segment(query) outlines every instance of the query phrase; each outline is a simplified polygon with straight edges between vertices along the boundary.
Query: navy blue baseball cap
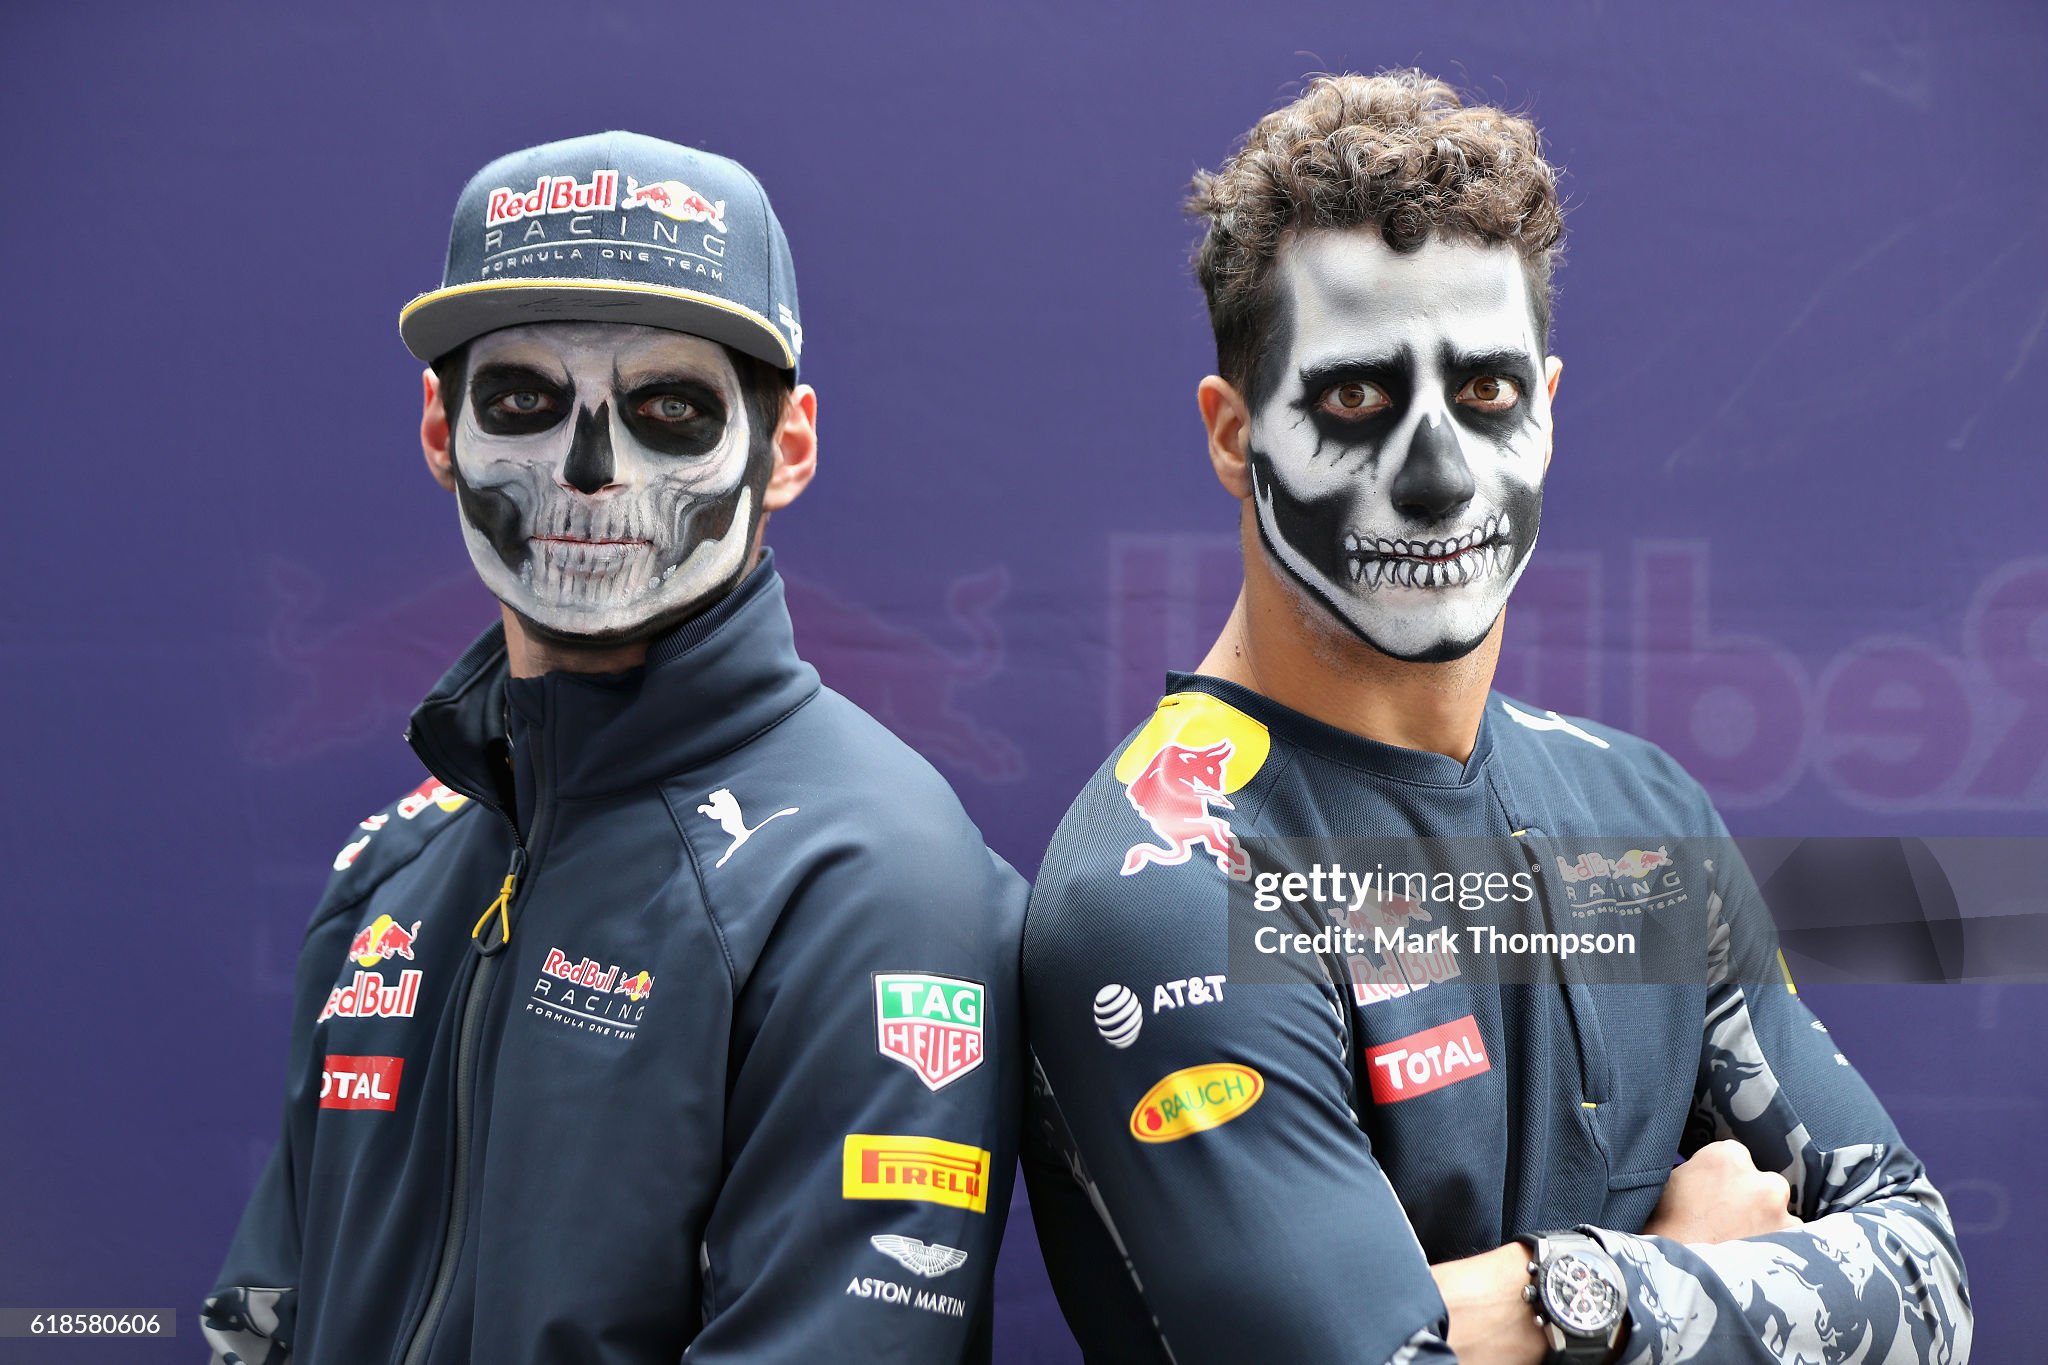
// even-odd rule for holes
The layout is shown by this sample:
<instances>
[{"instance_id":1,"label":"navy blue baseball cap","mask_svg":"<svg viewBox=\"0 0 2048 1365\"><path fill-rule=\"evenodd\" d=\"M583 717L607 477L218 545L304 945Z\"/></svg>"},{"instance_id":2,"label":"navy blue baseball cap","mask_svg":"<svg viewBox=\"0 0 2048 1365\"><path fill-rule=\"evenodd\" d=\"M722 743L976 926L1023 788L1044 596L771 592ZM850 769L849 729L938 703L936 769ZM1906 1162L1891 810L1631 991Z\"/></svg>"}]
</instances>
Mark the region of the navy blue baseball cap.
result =
<instances>
[{"instance_id":1,"label":"navy blue baseball cap","mask_svg":"<svg viewBox=\"0 0 2048 1365\"><path fill-rule=\"evenodd\" d=\"M786 238L758 180L729 158L634 133L613 131L523 149L489 163L468 182L457 203L441 288L414 298L399 314L400 336L413 355L430 363L483 333L526 323L561 320L638 323L702 336L794 373L802 341L793 268Z\"/></svg>"}]
</instances>

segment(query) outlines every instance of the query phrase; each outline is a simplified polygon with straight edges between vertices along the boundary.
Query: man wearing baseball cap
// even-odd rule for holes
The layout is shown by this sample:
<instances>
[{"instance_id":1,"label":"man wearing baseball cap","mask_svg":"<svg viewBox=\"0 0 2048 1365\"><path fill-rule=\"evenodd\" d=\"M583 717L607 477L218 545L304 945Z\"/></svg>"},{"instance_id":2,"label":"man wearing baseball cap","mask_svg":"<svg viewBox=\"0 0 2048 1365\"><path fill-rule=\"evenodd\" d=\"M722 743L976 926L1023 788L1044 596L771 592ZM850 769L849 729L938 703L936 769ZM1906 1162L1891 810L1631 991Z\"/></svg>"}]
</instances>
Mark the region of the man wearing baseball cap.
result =
<instances>
[{"instance_id":1,"label":"man wearing baseball cap","mask_svg":"<svg viewBox=\"0 0 2048 1365\"><path fill-rule=\"evenodd\" d=\"M759 182L730 159L618 131L519 151L479 171L459 198L442 285L402 310L402 339L427 364L421 434L428 470L453 499L469 554L502 613L416 710L406 736L428 773L413 792L351 828L299 957L283 1137L249 1204L203 1318L222 1363L987 1359L994 1263L1010 1192L1021 1081L1015 968L1025 886L984 844L941 777L800 660L763 524L802 492L816 468L816 394L795 380L803 334L788 246Z\"/></svg>"}]
</instances>

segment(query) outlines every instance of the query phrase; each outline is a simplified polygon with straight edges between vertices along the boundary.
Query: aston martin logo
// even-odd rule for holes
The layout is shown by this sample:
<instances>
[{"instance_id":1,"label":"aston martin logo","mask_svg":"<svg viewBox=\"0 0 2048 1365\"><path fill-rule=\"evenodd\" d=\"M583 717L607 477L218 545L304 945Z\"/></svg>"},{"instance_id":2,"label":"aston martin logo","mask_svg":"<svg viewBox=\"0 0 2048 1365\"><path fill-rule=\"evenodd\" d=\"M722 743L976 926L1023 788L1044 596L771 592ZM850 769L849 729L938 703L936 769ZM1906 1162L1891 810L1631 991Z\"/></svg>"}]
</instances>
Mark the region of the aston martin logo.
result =
<instances>
[{"instance_id":1,"label":"aston martin logo","mask_svg":"<svg viewBox=\"0 0 2048 1365\"><path fill-rule=\"evenodd\" d=\"M880 1234L869 1238L873 1247L919 1275L935 1279L965 1264L969 1255L966 1251L938 1244L928 1244L916 1238L892 1234Z\"/></svg>"}]
</instances>

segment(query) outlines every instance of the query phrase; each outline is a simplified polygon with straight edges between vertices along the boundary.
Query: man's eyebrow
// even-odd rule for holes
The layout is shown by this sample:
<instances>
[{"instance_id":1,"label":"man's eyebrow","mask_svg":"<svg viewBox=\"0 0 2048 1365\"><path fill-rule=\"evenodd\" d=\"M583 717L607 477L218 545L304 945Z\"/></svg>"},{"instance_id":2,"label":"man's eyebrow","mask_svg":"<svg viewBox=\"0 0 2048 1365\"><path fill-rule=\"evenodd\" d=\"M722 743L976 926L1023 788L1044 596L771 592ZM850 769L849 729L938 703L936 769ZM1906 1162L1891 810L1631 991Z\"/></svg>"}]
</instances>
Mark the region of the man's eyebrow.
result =
<instances>
[{"instance_id":1,"label":"man's eyebrow","mask_svg":"<svg viewBox=\"0 0 2048 1365\"><path fill-rule=\"evenodd\" d=\"M659 384L684 384L693 385L723 396L727 387L720 375L710 368L683 363L653 361L613 367L613 385L621 390L637 389Z\"/></svg>"},{"instance_id":2,"label":"man's eyebrow","mask_svg":"<svg viewBox=\"0 0 2048 1365\"><path fill-rule=\"evenodd\" d=\"M1299 378L1305 389L1318 390L1353 378L1381 376L1402 373L1408 370L1412 362L1411 353L1405 348L1393 352L1332 357L1304 365L1299 369Z\"/></svg>"},{"instance_id":3,"label":"man's eyebrow","mask_svg":"<svg viewBox=\"0 0 2048 1365\"><path fill-rule=\"evenodd\" d=\"M500 384L538 381L550 387L567 387L567 377L553 374L537 364L519 361L498 361L477 366L470 380L470 389L475 390Z\"/></svg>"},{"instance_id":4,"label":"man's eyebrow","mask_svg":"<svg viewBox=\"0 0 2048 1365\"><path fill-rule=\"evenodd\" d=\"M1483 372L1504 373L1526 380L1531 379L1535 373L1530 356L1519 348L1505 347L1464 350L1447 343L1440 350L1439 358L1446 372Z\"/></svg>"}]
</instances>

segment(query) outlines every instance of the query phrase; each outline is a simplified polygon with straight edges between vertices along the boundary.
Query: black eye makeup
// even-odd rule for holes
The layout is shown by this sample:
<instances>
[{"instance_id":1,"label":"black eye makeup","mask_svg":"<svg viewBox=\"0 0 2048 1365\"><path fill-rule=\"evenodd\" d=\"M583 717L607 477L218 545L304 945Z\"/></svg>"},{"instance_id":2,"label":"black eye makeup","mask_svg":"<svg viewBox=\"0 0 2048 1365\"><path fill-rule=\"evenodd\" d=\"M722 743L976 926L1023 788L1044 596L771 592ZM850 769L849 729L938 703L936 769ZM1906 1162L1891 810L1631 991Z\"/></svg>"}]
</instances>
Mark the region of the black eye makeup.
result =
<instances>
[{"instance_id":1,"label":"black eye makeup","mask_svg":"<svg viewBox=\"0 0 2048 1365\"><path fill-rule=\"evenodd\" d=\"M1373 440L1383 434L1405 405L1413 384L1406 367L1398 361L1352 360L1305 368L1299 374L1300 391L1290 404L1312 421L1319 435L1318 454L1324 439L1348 445Z\"/></svg>"},{"instance_id":2,"label":"black eye makeup","mask_svg":"<svg viewBox=\"0 0 2048 1365\"><path fill-rule=\"evenodd\" d=\"M725 434L730 410L726 398L714 387L698 378L684 375L668 375L647 379L621 394L618 409L636 440L658 453L680 458L698 458L718 448Z\"/></svg>"},{"instance_id":3,"label":"black eye makeup","mask_svg":"<svg viewBox=\"0 0 2048 1365\"><path fill-rule=\"evenodd\" d=\"M567 416L573 393L562 379L530 366L514 364L495 364L479 367L469 383L470 402L480 429L488 435L519 436L541 433L555 427Z\"/></svg>"}]
</instances>

